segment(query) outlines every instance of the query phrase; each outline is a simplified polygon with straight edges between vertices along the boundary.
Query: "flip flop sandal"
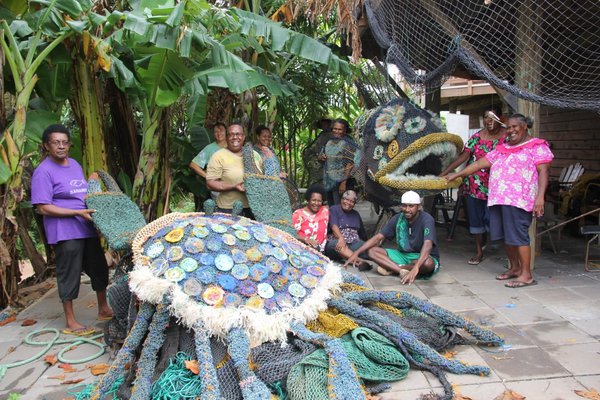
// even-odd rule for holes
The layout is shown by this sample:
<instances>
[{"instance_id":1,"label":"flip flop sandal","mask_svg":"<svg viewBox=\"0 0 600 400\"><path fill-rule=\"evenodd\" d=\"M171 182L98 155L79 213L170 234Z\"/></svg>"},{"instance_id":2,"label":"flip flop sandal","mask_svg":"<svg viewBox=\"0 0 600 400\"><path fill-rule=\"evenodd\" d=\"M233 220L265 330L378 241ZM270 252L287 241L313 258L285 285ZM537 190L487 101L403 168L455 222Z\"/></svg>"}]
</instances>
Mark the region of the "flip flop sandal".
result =
<instances>
[{"instance_id":1,"label":"flip flop sandal","mask_svg":"<svg viewBox=\"0 0 600 400\"><path fill-rule=\"evenodd\" d=\"M79 336L88 336L93 334L96 333L96 329L91 328L83 327L85 328L71 329L67 328L63 330L62 331L63 334Z\"/></svg>"},{"instance_id":2,"label":"flip flop sandal","mask_svg":"<svg viewBox=\"0 0 600 400\"><path fill-rule=\"evenodd\" d=\"M495 277L497 278L494 279L501 281L513 279L518 277L518 275L508 274L501 274Z\"/></svg>"},{"instance_id":3,"label":"flip flop sandal","mask_svg":"<svg viewBox=\"0 0 600 400\"><path fill-rule=\"evenodd\" d=\"M480 264L483 260L484 258L479 259L479 260L474 257L468 260L468 262L469 265L476 265Z\"/></svg>"},{"instance_id":4,"label":"flip flop sandal","mask_svg":"<svg viewBox=\"0 0 600 400\"><path fill-rule=\"evenodd\" d=\"M505 287L510 288L520 288L537 285L537 281L535 280L530 281L532 282L513 281L509 282L506 285L505 283Z\"/></svg>"}]
</instances>

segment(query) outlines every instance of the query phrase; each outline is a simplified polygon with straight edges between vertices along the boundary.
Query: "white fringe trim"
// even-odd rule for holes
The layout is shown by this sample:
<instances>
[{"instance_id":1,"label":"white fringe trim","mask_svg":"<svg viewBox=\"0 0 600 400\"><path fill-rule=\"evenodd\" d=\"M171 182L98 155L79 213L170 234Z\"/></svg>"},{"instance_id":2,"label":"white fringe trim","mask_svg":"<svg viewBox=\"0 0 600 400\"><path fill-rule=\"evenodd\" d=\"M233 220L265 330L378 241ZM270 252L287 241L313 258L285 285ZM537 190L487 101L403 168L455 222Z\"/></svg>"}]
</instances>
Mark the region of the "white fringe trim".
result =
<instances>
[{"instance_id":1,"label":"white fringe trim","mask_svg":"<svg viewBox=\"0 0 600 400\"><path fill-rule=\"evenodd\" d=\"M209 334L225 338L228 331L235 327L240 327L246 331L251 341L259 343L270 341L285 341L287 332L292 322L299 322L303 324L317 318L319 312L327 308L326 302L339 287L342 282L341 268L330 262L325 268L326 273L320 280L318 285L299 305L269 315L263 310L256 310L242 306L238 308L214 307L202 304L197 302L182 291L178 284L154 276L147 266L136 264L134 269L129 275L129 284L131 289L141 300L157 304L161 303L165 294L170 293L172 297L170 313L180 321L185 327L193 328L197 321L201 321Z\"/></svg>"}]
</instances>

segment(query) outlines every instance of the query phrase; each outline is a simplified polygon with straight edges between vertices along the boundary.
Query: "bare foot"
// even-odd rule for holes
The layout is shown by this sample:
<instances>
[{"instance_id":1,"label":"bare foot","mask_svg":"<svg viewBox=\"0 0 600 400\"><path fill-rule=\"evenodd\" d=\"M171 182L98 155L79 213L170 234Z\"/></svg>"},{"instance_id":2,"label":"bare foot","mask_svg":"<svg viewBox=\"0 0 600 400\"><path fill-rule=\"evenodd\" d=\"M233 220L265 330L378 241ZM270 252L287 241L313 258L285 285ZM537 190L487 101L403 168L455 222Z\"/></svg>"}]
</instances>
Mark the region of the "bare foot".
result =
<instances>
[{"instance_id":1,"label":"bare foot","mask_svg":"<svg viewBox=\"0 0 600 400\"><path fill-rule=\"evenodd\" d=\"M73 322L69 324L66 324L66 329L73 331L85 330L86 328L85 326L81 324L76 321Z\"/></svg>"},{"instance_id":2,"label":"bare foot","mask_svg":"<svg viewBox=\"0 0 600 400\"><path fill-rule=\"evenodd\" d=\"M98 319L103 320L109 319L113 317L113 312L111 308L107 306L100 309L99 308Z\"/></svg>"}]
</instances>

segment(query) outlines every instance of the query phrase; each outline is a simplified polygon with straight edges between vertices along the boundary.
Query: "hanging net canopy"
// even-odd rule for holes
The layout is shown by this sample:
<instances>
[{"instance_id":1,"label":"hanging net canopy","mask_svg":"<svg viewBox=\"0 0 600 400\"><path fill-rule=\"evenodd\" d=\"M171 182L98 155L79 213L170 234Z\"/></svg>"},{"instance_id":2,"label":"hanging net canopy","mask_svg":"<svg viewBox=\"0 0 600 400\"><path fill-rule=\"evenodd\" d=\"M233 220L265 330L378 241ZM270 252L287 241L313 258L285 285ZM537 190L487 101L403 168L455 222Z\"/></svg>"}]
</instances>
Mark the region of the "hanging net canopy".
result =
<instances>
[{"instance_id":1,"label":"hanging net canopy","mask_svg":"<svg viewBox=\"0 0 600 400\"><path fill-rule=\"evenodd\" d=\"M557 107L599 110L600 106L600 18L600 2L595 0L567 1L542 0L538 1L478 0L445 1L427 0L365 0L366 12L371 30L379 45L387 51L387 62L396 65L407 81L417 90L429 90L439 87L451 75L465 69L471 74L484 79L496 87L526 100Z\"/></svg>"}]
</instances>

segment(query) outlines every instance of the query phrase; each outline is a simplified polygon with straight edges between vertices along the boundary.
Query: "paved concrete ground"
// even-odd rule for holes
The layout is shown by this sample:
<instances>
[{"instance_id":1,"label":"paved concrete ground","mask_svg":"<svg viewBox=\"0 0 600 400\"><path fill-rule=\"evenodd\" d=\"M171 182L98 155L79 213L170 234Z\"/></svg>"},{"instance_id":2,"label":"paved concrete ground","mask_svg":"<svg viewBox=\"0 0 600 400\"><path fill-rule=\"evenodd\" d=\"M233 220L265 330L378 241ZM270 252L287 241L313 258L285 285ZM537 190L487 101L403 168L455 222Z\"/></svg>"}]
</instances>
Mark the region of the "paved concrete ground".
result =
<instances>
[{"instance_id":1,"label":"paved concrete ground","mask_svg":"<svg viewBox=\"0 0 600 400\"><path fill-rule=\"evenodd\" d=\"M443 269L431 281L419 281L409 286L400 286L398 278L378 276L375 272L360 273L375 289L401 289L433 302L494 330L505 338L507 345L502 348L492 348L469 345L457 346L455 358L470 364L488 365L492 371L490 377L449 375L449 379L462 394L476 400L491 400L509 388L529 399L581 399L573 390L600 390L600 273L586 273L583 268L583 238L564 238L560 244L561 253L555 255L548 249L544 249L536 264L535 277L539 285L520 289L505 288L494 276L504 271L505 260L502 247L496 243L488 246L485 259L479 266L470 266L465 262L472 254L473 244L464 227L458 227L454 242L445 242L446 231L441 227L439 233ZM52 290L42 299L18 316L18 321L0 328L0 363L7 363L34 354L38 349L21 343L25 335L34 328L51 327L62 328L63 322L56 292ZM59 380L48 378L64 373L56 366L50 367L41 360L9 371L0 384L0 399L7 398L9 393L22 393L22 399L61 399L70 397L66 392L68 385L62 385ZM429 373L412 369L406 379L393 384L390 390L380 396L382 400L403 399L410 400L432 391L441 393L440 383ZM82 285L82 295L76 303L77 314L84 323L99 325L95 320L95 300L88 285ZM82 371L67 375L67 379L84 378L83 384L94 379L85 365L75 366ZM96 351L83 345L66 354L71 358ZM39 322L31 327L21 327L19 322L30 317ZM368 206L360 210L365 219L372 220ZM109 356L105 355L91 363L107 362ZM56 347L49 352L55 354L61 347ZM17 349L7 354L9 348Z\"/></svg>"}]
</instances>

